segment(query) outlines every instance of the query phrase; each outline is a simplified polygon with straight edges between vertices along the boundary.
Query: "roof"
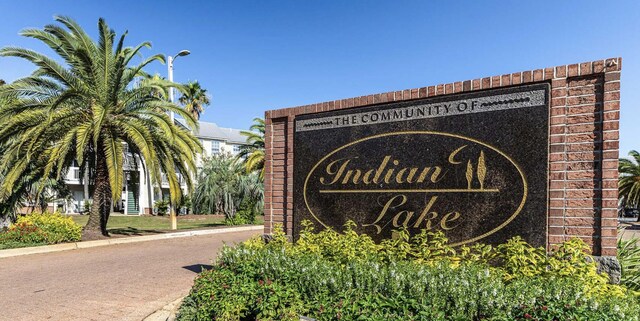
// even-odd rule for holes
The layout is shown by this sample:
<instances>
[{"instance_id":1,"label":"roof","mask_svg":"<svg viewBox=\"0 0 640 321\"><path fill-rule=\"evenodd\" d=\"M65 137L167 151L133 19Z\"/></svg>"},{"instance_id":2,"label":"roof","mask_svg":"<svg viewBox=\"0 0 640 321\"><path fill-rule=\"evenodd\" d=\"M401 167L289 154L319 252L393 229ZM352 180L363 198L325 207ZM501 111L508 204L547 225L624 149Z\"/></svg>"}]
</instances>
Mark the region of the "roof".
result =
<instances>
[{"instance_id":1,"label":"roof","mask_svg":"<svg viewBox=\"0 0 640 321\"><path fill-rule=\"evenodd\" d=\"M222 140L231 143L242 144L246 144L246 137L242 135L240 129L227 128L221 127L214 123L209 122L205 122L199 121L199 130L194 130L194 135L199 138ZM180 125L185 126L180 120L176 120Z\"/></svg>"}]
</instances>

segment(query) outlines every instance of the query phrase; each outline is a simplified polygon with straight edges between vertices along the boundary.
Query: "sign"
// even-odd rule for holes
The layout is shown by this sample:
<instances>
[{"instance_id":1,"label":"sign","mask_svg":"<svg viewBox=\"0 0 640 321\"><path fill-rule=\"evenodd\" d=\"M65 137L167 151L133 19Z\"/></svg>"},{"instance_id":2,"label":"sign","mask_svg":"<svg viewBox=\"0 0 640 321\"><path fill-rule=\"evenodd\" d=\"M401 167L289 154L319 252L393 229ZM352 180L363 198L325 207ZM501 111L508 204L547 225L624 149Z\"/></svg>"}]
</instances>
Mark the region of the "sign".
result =
<instances>
[{"instance_id":1,"label":"sign","mask_svg":"<svg viewBox=\"0 0 640 321\"><path fill-rule=\"evenodd\" d=\"M298 235L303 220L310 220L318 228L329 227L338 230L349 220L354 220L358 232L369 234L377 241L391 237L393 229L406 228L413 234L423 230L444 232L452 244L459 245L475 242L494 244L501 243L518 234L534 246L546 245L548 130L549 84L540 84L380 105L297 116L295 120L294 153L294 235Z\"/></svg>"}]
</instances>

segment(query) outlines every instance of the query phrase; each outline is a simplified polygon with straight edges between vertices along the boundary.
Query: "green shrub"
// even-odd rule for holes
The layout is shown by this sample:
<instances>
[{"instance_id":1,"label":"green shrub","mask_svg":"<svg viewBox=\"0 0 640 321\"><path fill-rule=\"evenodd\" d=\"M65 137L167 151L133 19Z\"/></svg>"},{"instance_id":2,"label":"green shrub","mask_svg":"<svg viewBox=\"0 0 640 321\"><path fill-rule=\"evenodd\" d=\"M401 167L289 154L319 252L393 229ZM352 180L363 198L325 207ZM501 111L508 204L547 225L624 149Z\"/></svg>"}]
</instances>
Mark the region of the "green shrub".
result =
<instances>
[{"instance_id":1,"label":"green shrub","mask_svg":"<svg viewBox=\"0 0 640 321\"><path fill-rule=\"evenodd\" d=\"M16 222L10 226L8 230L0 235L0 241L5 242L9 242L35 244L53 244L77 241L81 240L81 227L69 217L60 214L40 213L34 213L26 216L19 217Z\"/></svg>"},{"instance_id":2,"label":"green shrub","mask_svg":"<svg viewBox=\"0 0 640 321\"><path fill-rule=\"evenodd\" d=\"M289 243L283 232L277 232L268 244L257 237L237 246L223 249L214 268L199 275L191 292L185 299L178 316L178 320L297 320L300 314L320 320L565 320L640 320L640 303L623 286L606 284L606 277L597 274L595 265L587 257L585 244L579 240L568 241L547 255L543 250L530 247L517 237L496 248L482 245L456 248L449 247L443 233L424 233L411 237L404 231L398 231L395 238L376 245L368 235L359 235L352 229L353 223L348 223L343 234L328 229L315 234L308 224L296 244Z\"/></svg>"},{"instance_id":3,"label":"green shrub","mask_svg":"<svg viewBox=\"0 0 640 321\"><path fill-rule=\"evenodd\" d=\"M157 215L162 216L166 215L168 213L169 205L169 201L167 200L161 199L156 201L155 201L154 205L157 211Z\"/></svg>"},{"instance_id":4,"label":"green shrub","mask_svg":"<svg viewBox=\"0 0 640 321\"><path fill-rule=\"evenodd\" d=\"M85 199L83 202L83 207L84 213L89 213L91 210L92 204L92 200L90 199Z\"/></svg>"},{"instance_id":5,"label":"green shrub","mask_svg":"<svg viewBox=\"0 0 640 321\"><path fill-rule=\"evenodd\" d=\"M25 222L17 222L11 225L6 231L0 234L0 242L6 245L10 243L17 245L21 243L32 244L46 244L46 236L43 230L36 226L29 224Z\"/></svg>"},{"instance_id":6,"label":"green shrub","mask_svg":"<svg viewBox=\"0 0 640 321\"><path fill-rule=\"evenodd\" d=\"M236 215L237 216L231 217L226 217L224 221L224 224L228 226L231 226L248 224L246 219L244 217Z\"/></svg>"}]
</instances>

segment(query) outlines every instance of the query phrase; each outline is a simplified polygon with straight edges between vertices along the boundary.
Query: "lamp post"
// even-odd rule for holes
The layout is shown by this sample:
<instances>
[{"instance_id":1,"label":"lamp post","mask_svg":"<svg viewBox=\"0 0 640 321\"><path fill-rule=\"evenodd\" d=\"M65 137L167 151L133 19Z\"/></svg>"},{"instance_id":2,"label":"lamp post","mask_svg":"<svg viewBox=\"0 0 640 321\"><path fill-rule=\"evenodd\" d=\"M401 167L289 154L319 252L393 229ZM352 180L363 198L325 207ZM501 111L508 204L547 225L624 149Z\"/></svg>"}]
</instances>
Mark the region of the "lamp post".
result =
<instances>
[{"instance_id":1,"label":"lamp post","mask_svg":"<svg viewBox=\"0 0 640 321\"><path fill-rule=\"evenodd\" d=\"M173 83L173 64L174 60L181 56L186 56L190 54L190 51L186 50L181 50L174 56L176 57L168 56L168 80ZM176 204L171 204L170 218L171 224L171 229L176 231L177 227L177 221ZM172 86L169 91L169 99L172 104L174 101L174 89ZM170 115L171 122L173 125L175 116L173 111L171 111Z\"/></svg>"},{"instance_id":2,"label":"lamp post","mask_svg":"<svg viewBox=\"0 0 640 321\"><path fill-rule=\"evenodd\" d=\"M190 50L181 50L181 51L177 53L174 57L170 56L168 56L168 80L173 83L173 66L174 60L181 56L186 56L190 54ZM170 102L174 103L174 89L172 86L169 91L169 98ZM171 122L173 123L175 117L173 111L171 111L170 114Z\"/></svg>"}]
</instances>

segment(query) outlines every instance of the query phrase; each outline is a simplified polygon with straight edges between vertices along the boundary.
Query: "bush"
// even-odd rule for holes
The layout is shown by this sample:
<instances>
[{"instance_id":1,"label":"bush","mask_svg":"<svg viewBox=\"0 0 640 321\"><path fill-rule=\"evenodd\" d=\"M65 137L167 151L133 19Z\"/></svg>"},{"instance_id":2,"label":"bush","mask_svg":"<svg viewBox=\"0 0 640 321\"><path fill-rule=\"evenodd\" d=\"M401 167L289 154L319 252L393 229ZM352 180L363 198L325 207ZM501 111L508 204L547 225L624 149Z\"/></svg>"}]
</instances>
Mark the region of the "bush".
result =
<instances>
[{"instance_id":1,"label":"bush","mask_svg":"<svg viewBox=\"0 0 640 321\"><path fill-rule=\"evenodd\" d=\"M90 212L91 210L92 204L92 200L90 199L85 199L83 202L83 211L85 214Z\"/></svg>"},{"instance_id":2,"label":"bush","mask_svg":"<svg viewBox=\"0 0 640 321\"><path fill-rule=\"evenodd\" d=\"M15 224L11 225L8 230L0 235L0 241L5 242L39 244L53 244L77 241L81 240L81 227L69 217L60 214L40 213L35 213L25 216L19 217Z\"/></svg>"},{"instance_id":3,"label":"bush","mask_svg":"<svg viewBox=\"0 0 640 321\"><path fill-rule=\"evenodd\" d=\"M156 201L155 201L154 205L157 211L157 215L162 216L166 215L168 213L169 205L169 201L167 200L161 199Z\"/></svg>"},{"instance_id":4,"label":"bush","mask_svg":"<svg viewBox=\"0 0 640 321\"><path fill-rule=\"evenodd\" d=\"M620 236L617 244L618 252L618 257L621 267L621 284L625 285L626 287L635 291L640 292L640 239L636 238L632 238L624 241Z\"/></svg>"},{"instance_id":5,"label":"bush","mask_svg":"<svg viewBox=\"0 0 640 321\"><path fill-rule=\"evenodd\" d=\"M607 276L597 274L595 265L584 251L586 245L578 239L566 242L548 255L541 249L532 248L517 237L496 248L484 245L455 248L448 246L443 233L422 233L411 238L406 231L399 231L396 238L377 244L368 236L356 234L349 222L344 233L327 230L314 234L308 224L295 245L290 243L281 231L267 245L258 237L234 247L224 247L214 268L199 275L191 292L185 299L178 316L178 320L297 320L300 314L320 320L555 320L640 320L640 303L625 287L607 284Z\"/></svg>"},{"instance_id":6,"label":"bush","mask_svg":"<svg viewBox=\"0 0 640 321\"><path fill-rule=\"evenodd\" d=\"M225 225L236 225L251 224L255 224L256 220L256 216L258 215L257 211L252 207L244 207L239 210L233 217L225 217Z\"/></svg>"}]
</instances>

